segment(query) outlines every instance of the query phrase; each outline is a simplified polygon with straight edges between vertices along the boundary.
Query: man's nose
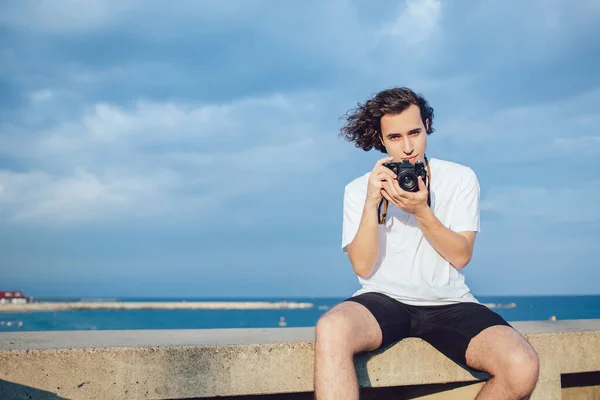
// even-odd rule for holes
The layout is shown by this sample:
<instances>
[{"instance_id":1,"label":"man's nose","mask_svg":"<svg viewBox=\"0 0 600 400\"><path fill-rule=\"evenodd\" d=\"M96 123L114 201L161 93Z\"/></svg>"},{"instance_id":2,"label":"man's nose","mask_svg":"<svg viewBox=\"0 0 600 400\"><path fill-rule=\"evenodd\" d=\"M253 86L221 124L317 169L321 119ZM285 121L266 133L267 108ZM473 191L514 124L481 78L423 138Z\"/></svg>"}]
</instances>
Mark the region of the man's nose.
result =
<instances>
[{"instance_id":1,"label":"man's nose","mask_svg":"<svg viewBox=\"0 0 600 400\"><path fill-rule=\"evenodd\" d=\"M414 150L414 148L411 141L407 138L405 136L404 141L404 150L403 148L404 153L408 155L411 154Z\"/></svg>"}]
</instances>

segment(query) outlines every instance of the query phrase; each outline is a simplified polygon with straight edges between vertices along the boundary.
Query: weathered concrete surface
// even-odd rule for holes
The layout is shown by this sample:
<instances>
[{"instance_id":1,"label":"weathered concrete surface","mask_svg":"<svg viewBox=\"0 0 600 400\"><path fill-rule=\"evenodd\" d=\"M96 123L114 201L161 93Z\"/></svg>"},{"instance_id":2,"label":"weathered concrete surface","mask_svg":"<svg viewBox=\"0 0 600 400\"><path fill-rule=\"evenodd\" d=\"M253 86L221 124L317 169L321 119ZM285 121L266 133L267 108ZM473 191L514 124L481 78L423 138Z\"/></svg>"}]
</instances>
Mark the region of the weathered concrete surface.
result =
<instances>
[{"instance_id":1,"label":"weathered concrete surface","mask_svg":"<svg viewBox=\"0 0 600 400\"><path fill-rule=\"evenodd\" d=\"M53 399L172 399L279 393L312 392L314 328L274 328L265 329L123 331L84 331L0 333L0 399L42 398ZM431 398L416 385L446 384L450 382L475 382L440 392L434 398L473 398L481 384L476 382L481 378L456 365L425 342L411 338L379 351L358 356L355 363L361 386L366 388L403 387L397 389L398 398ZM560 399L563 392L574 398L592 398L578 395L593 396L600 379L582 389L576 385L561 391L561 374L600 371L600 319L550 322L516 322L512 325L523 333L536 349L541 362L540 380L533 399ZM297 394L296 398L305 398L310 394Z\"/></svg>"}]
</instances>

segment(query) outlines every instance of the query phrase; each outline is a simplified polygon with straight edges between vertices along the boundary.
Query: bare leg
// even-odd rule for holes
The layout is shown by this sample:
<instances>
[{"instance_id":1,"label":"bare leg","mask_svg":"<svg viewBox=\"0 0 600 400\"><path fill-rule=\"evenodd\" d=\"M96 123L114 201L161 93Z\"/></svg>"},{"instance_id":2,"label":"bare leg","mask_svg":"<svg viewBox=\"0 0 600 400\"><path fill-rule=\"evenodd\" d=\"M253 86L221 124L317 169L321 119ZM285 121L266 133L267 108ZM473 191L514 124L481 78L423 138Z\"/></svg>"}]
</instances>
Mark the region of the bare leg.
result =
<instances>
[{"instance_id":1,"label":"bare leg","mask_svg":"<svg viewBox=\"0 0 600 400\"><path fill-rule=\"evenodd\" d=\"M539 364L536 352L527 341L515 330L506 326L494 326L486 329L472 339L466 352L467 363L470 367L484 371L491 375L491 379L486 383L478 395L476 400L495 399L520 400L529 398L537 382L539 373Z\"/></svg>"},{"instance_id":2,"label":"bare leg","mask_svg":"<svg viewBox=\"0 0 600 400\"><path fill-rule=\"evenodd\" d=\"M344 302L337 305L320 318L316 327L314 380L315 398L319 400L338 399L359 400L359 390L353 357L356 353L375 350L382 344L382 332L375 318L363 305L353 302Z\"/></svg>"}]
</instances>

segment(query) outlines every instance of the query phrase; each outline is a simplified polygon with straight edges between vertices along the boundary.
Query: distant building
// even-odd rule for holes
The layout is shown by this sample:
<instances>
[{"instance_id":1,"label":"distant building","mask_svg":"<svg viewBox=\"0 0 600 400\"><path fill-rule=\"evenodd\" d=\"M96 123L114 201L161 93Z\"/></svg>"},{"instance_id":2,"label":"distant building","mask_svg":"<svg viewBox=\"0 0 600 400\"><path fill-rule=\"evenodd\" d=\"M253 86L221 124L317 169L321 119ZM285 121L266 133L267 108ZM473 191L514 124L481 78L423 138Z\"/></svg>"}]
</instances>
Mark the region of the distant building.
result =
<instances>
[{"instance_id":1,"label":"distant building","mask_svg":"<svg viewBox=\"0 0 600 400\"><path fill-rule=\"evenodd\" d=\"M26 296L20 291L0 291L0 304L24 304L28 302Z\"/></svg>"}]
</instances>

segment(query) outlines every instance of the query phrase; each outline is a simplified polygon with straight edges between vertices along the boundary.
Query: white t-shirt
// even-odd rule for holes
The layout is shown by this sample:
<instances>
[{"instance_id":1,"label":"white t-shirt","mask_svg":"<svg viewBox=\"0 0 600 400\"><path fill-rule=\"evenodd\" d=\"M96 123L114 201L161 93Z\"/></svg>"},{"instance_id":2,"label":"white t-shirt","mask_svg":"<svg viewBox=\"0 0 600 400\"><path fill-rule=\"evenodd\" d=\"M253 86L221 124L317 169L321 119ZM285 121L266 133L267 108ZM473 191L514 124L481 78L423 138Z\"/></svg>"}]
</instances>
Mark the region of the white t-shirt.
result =
<instances>
[{"instance_id":1,"label":"white t-shirt","mask_svg":"<svg viewBox=\"0 0 600 400\"><path fill-rule=\"evenodd\" d=\"M464 275L441 256L431 245L419 227L415 217L389 203L385 225L379 225L379 254L371 276L367 278L358 278L362 287L353 296L367 292L381 292L409 305L441 305L459 302L478 302L466 284ZM431 207L435 215L443 225L456 232L465 231L480 231L479 206L480 189L477 177L471 168L455 163L434 158L429 160L431 172L430 192L431 196ZM347 247L354 238L359 226L366 197L370 172L349 183L345 188L343 214L342 250L347 253Z\"/></svg>"}]
</instances>

